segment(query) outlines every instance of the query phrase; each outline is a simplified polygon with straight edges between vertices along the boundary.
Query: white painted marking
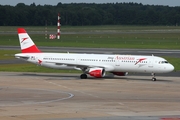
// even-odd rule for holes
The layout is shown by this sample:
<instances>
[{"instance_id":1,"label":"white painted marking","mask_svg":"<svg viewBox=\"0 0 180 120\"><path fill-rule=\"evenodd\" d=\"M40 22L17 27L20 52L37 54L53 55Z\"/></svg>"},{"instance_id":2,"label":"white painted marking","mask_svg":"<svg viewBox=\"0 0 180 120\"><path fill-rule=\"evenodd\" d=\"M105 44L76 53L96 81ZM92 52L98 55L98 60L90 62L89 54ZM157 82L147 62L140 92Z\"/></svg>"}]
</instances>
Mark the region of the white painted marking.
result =
<instances>
[{"instance_id":1,"label":"white painted marking","mask_svg":"<svg viewBox=\"0 0 180 120\"><path fill-rule=\"evenodd\" d=\"M2 106L19 106L28 105L41 104L45 104L49 103L56 102L69 99L75 96L71 93L62 91L53 90L41 89L26 88L24 89L31 90L38 90L45 91L54 92L66 94L70 95L67 97L56 99L50 100L39 102L30 102L22 101L20 102L24 102L19 104L13 105L0 105L0 106L4 107Z\"/></svg>"},{"instance_id":2,"label":"white painted marking","mask_svg":"<svg viewBox=\"0 0 180 120\"><path fill-rule=\"evenodd\" d=\"M96 98L101 98L98 96L94 95L81 91L70 88L66 86L61 85L56 83L45 81L47 82L54 85L68 89L73 91L78 92L82 94L88 95Z\"/></svg>"}]
</instances>

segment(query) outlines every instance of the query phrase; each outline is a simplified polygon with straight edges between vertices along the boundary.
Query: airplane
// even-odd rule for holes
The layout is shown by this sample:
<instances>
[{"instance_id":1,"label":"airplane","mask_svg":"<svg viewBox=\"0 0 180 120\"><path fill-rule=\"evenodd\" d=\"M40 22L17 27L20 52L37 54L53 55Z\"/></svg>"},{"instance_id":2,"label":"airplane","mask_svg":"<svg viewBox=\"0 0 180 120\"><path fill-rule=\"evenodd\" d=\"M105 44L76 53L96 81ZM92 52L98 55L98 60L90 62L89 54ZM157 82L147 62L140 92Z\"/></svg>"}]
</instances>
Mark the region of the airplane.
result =
<instances>
[{"instance_id":1,"label":"airplane","mask_svg":"<svg viewBox=\"0 0 180 120\"><path fill-rule=\"evenodd\" d=\"M41 66L57 69L71 69L80 70L83 72L80 76L81 79L87 79L87 74L96 78L101 78L105 76L107 72L108 72L114 75L121 76L125 76L129 73L127 72L144 73L151 73L152 75L152 81L156 81L155 73L166 73L170 72L174 70L174 66L171 64L165 59L161 57L156 56L132 55L119 55L97 54L92 54L60 53L47 53L41 52L38 48L34 43L24 28L18 28L17 30L21 49L21 53L15 54L15 58L21 59Z\"/></svg>"}]
</instances>

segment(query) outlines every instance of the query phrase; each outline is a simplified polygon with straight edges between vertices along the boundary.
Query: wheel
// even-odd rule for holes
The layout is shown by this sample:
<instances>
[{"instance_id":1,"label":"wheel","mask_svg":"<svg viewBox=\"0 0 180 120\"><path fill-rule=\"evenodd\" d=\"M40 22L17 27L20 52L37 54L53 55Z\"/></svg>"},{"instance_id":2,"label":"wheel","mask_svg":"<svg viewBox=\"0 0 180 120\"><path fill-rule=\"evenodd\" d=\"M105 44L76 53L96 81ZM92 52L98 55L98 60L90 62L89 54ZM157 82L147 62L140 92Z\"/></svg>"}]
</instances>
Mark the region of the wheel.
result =
<instances>
[{"instance_id":1,"label":"wheel","mask_svg":"<svg viewBox=\"0 0 180 120\"><path fill-rule=\"evenodd\" d=\"M152 81L156 81L155 74L156 73L152 73Z\"/></svg>"},{"instance_id":2,"label":"wheel","mask_svg":"<svg viewBox=\"0 0 180 120\"><path fill-rule=\"evenodd\" d=\"M82 79L87 79L87 75L85 74L81 74L80 77Z\"/></svg>"},{"instance_id":3,"label":"wheel","mask_svg":"<svg viewBox=\"0 0 180 120\"><path fill-rule=\"evenodd\" d=\"M152 78L152 81L156 81L156 78Z\"/></svg>"}]
</instances>

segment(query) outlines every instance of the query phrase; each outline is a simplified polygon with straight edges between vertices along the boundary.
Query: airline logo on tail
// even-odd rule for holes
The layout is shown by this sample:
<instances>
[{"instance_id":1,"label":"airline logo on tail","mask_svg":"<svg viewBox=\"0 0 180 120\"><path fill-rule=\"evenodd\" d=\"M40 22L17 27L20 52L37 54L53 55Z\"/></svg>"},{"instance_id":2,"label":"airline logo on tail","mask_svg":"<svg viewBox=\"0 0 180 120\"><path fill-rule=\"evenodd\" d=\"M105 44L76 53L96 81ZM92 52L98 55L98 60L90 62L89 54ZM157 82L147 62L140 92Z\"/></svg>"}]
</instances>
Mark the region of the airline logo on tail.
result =
<instances>
[{"instance_id":1,"label":"airline logo on tail","mask_svg":"<svg viewBox=\"0 0 180 120\"><path fill-rule=\"evenodd\" d=\"M29 38L22 38L21 44L22 43Z\"/></svg>"},{"instance_id":2,"label":"airline logo on tail","mask_svg":"<svg viewBox=\"0 0 180 120\"><path fill-rule=\"evenodd\" d=\"M19 40L21 48L22 53L40 53L41 52L34 43L27 33L24 28L18 28L18 32ZM25 43L24 45L24 41L26 41Z\"/></svg>"}]
</instances>

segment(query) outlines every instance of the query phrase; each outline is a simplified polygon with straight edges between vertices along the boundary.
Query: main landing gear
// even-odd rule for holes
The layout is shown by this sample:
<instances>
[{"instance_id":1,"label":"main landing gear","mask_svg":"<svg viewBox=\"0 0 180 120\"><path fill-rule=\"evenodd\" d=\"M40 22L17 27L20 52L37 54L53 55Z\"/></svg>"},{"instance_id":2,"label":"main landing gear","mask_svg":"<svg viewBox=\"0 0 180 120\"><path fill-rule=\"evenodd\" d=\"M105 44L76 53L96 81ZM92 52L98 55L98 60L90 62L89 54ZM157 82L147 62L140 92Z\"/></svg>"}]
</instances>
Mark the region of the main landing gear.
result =
<instances>
[{"instance_id":1,"label":"main landing gear","mask_svg":"<svg viewBox=\"0 0 180 120\"><path fill-rule=\"evenodd\" d=\"M81 74L80 77L82 79L87 79L87 75L85 74Z\"/></svg>"},{"instance_id":2,"label":"main landing gear","mask_svg":"<svg viewBox=\"0 0 180 120\"><path fill-rule=\"evenodd\" d=\"M152 73L152 81L156 81L155 74L156 73Z\"/></svg>"}]
</instances>

